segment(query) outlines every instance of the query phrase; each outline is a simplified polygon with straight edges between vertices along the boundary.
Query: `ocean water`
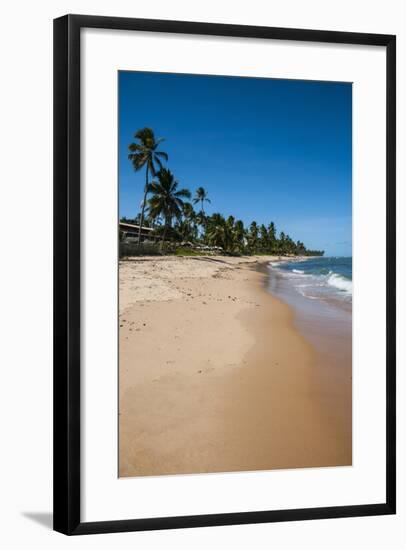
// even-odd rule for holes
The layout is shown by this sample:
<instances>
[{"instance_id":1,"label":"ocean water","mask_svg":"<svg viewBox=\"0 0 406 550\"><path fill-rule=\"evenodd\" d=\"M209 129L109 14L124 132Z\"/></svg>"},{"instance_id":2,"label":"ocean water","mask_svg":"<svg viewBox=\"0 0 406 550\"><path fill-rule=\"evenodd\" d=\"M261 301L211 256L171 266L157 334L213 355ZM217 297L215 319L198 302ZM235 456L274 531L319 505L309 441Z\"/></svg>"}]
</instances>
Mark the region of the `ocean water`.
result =
<instances>
[{"instance_id":1,"label":"ocean water","mask_svg":"<svg viewBox=\"0 0 406 550\"><path fill-rule=\"evenodd\" d=\"M319 257L310 259L276 262L269 263L269 275L267 287L270 292L292 307L294 314L294 323L301 333L314 347L319 353L324 365L334 367L326 369L326 376L330 379L342 371L342 366L351 364L352 358L352 258L344 257Z\"/></svg>"},{"instance_id":2,"label":"ocean water","mask_svg":"<svg viewBox=\"0 0 406 550\"><path fill-rule=\"evenodd\" d=\"M288 286L307 300L314 300L332 303L347 310L351 309L352 303L352 257L318 257L304 260L297 260L278 262L272 262L270 265L271 274L278 275L283 281L284 287Z\"/></svg>"}]
</instances>

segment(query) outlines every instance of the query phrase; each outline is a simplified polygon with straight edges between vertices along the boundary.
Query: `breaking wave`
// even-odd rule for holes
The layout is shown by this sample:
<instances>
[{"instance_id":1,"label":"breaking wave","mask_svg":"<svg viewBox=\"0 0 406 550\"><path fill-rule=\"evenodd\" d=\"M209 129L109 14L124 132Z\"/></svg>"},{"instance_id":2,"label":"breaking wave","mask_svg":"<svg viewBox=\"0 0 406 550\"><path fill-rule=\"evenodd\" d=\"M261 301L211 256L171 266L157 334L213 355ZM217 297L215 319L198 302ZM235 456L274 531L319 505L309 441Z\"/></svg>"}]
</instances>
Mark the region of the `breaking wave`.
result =
<instances>
[{"instance_id":1,"label":"breaking wave","mask_svg":"<svg viewBox=\"0 0 406 550\"><path fill-rule=\"evenodd\" d=\"M325 257L302 260L284 261L270 263L270 269L276 271L282 276L286 283L290 285L300 294L304 297L313 300L317 299L326 300L334 299L347 304L352 303L352 258L323 258Z\"/></svg>"},{"instance_id":2,"label":"breaking wave","mask_svg":"<svg viewBox=\"0 0 406 550\"><path fill-rule=\"evenodd\" d=\"M327 283L331 286L336 288L342 291L352 294L352 281L342 276L335 273L331 273L328 277L327 279Z\"/></svg>"}]
</instances>

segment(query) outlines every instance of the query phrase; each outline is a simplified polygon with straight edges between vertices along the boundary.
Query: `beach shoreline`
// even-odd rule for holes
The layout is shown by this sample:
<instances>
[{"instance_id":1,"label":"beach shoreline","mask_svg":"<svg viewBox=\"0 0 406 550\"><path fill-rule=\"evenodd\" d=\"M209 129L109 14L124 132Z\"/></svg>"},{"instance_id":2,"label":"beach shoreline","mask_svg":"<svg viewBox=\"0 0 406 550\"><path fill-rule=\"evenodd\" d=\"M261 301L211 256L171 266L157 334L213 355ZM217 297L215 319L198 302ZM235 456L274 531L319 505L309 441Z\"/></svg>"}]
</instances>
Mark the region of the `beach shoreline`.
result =
<instances>
[{"instance_id":1,"label":"beach shoreline","mask_svg":"<svg viewBox=\"0 0 406 550\"><path fill-rule=\"evenodd\" d=\"M216 472L225 472L351 465L351 363L337 369L296 327L294 309L270 293L267 287L269 262L293 260L271 256L255 256L234 258L221 256L147 257L121 261L119 273L120 306L119 361L119 477Z\"/></svg>"}]
</instances>

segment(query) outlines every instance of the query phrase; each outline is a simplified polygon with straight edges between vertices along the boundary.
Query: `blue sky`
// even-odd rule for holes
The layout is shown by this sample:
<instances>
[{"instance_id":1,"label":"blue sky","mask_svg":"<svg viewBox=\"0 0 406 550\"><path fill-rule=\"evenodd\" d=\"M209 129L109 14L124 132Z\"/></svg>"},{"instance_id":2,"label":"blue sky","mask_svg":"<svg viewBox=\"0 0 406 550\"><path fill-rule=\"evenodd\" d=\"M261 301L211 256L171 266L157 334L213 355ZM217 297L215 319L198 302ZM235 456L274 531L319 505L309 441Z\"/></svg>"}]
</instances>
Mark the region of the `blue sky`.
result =
<instances>
[{"instance_id":1,"label":"blue sky","mask_svg":"<svg viewBox=\"0 0 406 550\"><path fill-rule=\"evenodd\" d=\"M352 195L352 84L306 81L133 72L119 72L119 216L134 217L139 210L145 179L144 170L136 173L127 157L128 147L137 129L147 126L153 129L156 136L165 138L161 148L169 154L168 166L182 186L193 191L201 185L207 190L212 202L207 207L207 213L220 212L225 216L232 215L248 224L253 220L267 224L274 220L278 231L282 230L296 240L301 240L309 248L324 249L327 255L351 256Z\"/></svg>"}]
</instances>

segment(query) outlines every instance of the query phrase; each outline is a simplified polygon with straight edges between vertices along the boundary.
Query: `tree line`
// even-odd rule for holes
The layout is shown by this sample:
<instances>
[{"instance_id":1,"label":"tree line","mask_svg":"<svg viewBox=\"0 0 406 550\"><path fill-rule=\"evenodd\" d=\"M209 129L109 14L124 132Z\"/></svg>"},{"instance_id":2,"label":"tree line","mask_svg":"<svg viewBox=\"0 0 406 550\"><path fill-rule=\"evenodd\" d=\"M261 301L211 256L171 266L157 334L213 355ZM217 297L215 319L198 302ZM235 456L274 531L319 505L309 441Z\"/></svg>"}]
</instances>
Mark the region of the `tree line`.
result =
<instances>
[{"instance_id":1,"label":"tree line","mask_svg":"<svg viewBox=\"0 0 406 550\"><path fill-rule=\"evenodd\" d=\"M253 221L246 227L242 220L237 220L232 216L225 217L220 213L206 214L205 205L211 202L207 192L203 187L198 187L193 196L189 189L181 187L172 172L163 165L168 161L168 154L159 148L164 138L156 139L153 130L149 128L142 128L134 134L135 141L130 144L128 158L131 162L135 171L145 170L145 181L142 201L139 214L133 219L121 218L121 222L139 224L138 243L141 243L141 227L153 228L154 235L160 237L162 248L167 240L190 245L205 245L221 248L224 253L231 254L319 255L324 255L324 250L308 250L301 241L295 241L282 231L278 235L275 225L272 221L267 225ZM194 205L199 206L196 211Z\"/></svg>"}]
</instances>

